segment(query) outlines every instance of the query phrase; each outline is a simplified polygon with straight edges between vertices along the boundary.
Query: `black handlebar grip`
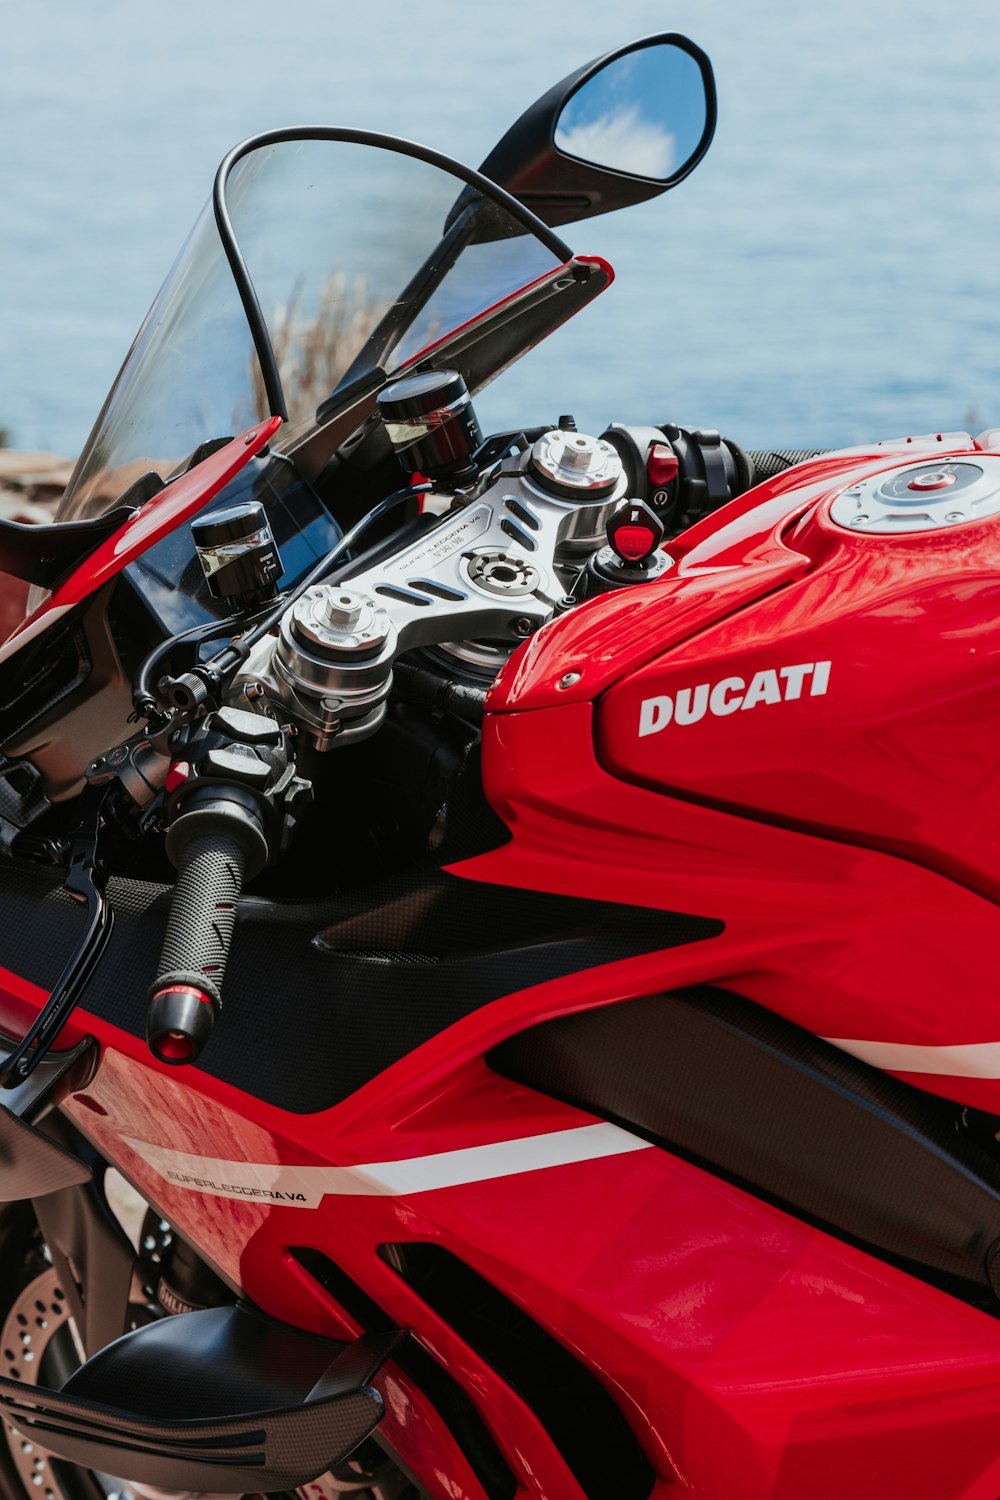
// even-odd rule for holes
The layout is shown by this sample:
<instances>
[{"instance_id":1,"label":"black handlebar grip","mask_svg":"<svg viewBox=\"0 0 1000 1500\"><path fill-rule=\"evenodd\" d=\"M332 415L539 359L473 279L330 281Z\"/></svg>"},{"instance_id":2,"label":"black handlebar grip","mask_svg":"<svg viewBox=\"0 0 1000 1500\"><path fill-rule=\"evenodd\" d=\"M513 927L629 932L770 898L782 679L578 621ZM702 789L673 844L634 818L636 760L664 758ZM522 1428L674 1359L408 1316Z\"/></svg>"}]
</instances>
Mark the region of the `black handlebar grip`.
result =
<instances>
[{"instance_id":1,"label":"black handlebar grip","mask_svg":"<svg viewBox=\"0 0 1000 1500\"><path fill-rule=\"evenodd\" d=\"M750 461L752 472L751 484L755 486L795 465L823 455L830 450L813 450L789 450L747 451L746 456Z\"/></svg>"},{"instance_id":2,"label":"black handlebar grip","mask_svg":"<svg viewBox=\"0 0 1000 1500\"><path fill-rule=\"evenodd\" d=\"M160 1061L177 1065L191 1062L200 1054L210 1035L221 1004L221 993L244 877L247 856L239 842L219 830L194 835L179 854L177 879L156 979L149 992L147 1038L150 1049Z\"/></svg>"}]
</instances>

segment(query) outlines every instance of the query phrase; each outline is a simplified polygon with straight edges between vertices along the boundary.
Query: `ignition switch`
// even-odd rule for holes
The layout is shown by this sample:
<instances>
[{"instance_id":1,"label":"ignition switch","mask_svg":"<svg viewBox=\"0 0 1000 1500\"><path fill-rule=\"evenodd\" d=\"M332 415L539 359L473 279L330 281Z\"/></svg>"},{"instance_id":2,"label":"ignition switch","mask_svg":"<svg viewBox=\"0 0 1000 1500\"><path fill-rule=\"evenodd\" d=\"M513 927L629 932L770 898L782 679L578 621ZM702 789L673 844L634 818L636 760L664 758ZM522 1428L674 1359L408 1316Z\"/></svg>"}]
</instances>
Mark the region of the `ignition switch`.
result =
<instances>
[{"instance_id":1,"label":"ignition switch","mask_svg":"<svg viewBox=\"0 0 1000 1500\"><path fill-rule=\"evenodd\" d=\"M660 549L665 527L654 511L643 501L626 499L616 507L606 525L607 544L589 560L588 569L591 594L636 583L647 582L660 576L672 565L672 558Z\"/></svg>"}]
</instances>

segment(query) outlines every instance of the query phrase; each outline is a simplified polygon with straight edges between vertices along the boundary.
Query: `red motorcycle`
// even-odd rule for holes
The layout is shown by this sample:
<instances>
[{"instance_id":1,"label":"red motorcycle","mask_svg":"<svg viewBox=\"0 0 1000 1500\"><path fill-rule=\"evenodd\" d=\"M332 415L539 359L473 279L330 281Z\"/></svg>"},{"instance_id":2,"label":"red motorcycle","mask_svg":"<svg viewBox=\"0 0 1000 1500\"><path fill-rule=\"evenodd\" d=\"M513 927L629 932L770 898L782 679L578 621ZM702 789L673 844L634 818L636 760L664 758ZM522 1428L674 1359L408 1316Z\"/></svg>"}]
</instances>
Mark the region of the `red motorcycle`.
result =
<instances>
[{"instance_id":1,"label":"red motorcycle","mask_svg":"<svg viewBox=\"0 0 1000 1500\"><path fill-rule=\"evenodd\" d=\"M614 424L594 438L570 418L483 437L471 395L610 284L612 268L563 244L555 228L662 193L692 171L712 140L716 98L708 59L682 36L645 38L575 72L529 110L475 172L415 144L350 129L276 130L238 146L120 371L52 526L0 525L0 568L33 587L29 614L0 650L0 1475L11 1500L215 1500L223 1495L432 1500L734 1500L994 1500L1000 1492L1000 1043L989 997L1000 920L996 608L1000 608L1000 434L936 434L829 453L750 453L711 430Z\"/></svg>"}]
</instances>

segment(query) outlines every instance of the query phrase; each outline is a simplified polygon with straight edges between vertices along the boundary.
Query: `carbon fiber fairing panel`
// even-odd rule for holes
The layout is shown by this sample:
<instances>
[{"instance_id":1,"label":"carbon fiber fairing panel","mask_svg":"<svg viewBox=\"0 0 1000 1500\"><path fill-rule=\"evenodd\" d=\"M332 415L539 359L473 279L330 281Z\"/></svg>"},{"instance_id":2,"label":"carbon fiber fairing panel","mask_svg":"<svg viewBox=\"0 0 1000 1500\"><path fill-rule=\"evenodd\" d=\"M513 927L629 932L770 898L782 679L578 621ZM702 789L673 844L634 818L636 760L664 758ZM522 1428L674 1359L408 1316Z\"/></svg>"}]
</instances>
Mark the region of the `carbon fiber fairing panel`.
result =
<instances>
[{"instance_id":1,"label":"carbon fiber fairing panel","mask_svg":"<svg viewBox=\"0 0 1000 1500\"><path fill-rule=\"evenodd\" d=\"M290 1112L309 1113L329 1108L442 1030L494 1000L528 987L612 962L713 937L724 929L717 920L605 902L584 900L467 880L432 867L330 901L313 903L245 898L241 905L226 979L226 1009L198 1066L222 1080ZM145 1036L145 994L155 973L170 899L169 887L112 879L108 892L117 920L107 951L81 998L82 1008L136 1036ZM0 965L45 989L54 983L79 922L79 912L62 890L60 873L12 863L0 865Z\"/></svg>"}]
</instances>

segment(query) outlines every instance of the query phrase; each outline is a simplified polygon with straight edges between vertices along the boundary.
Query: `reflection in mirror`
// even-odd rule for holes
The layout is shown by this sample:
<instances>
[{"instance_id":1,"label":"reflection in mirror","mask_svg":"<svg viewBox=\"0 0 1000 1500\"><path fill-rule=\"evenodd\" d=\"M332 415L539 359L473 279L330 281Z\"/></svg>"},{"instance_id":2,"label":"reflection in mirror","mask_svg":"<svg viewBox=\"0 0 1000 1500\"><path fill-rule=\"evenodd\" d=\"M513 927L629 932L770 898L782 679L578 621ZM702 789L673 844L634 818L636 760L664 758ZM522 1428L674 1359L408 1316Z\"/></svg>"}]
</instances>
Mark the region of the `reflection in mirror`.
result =
<instances>
[{"instance_id":1,"label":"reflection in mirror","mask_svg":"<svg viewBox=\"0 0 1000 1500\"><path fill-rule=\"evenodd\" d=\"M707 119L706 90L701 68L694 57L673 43L657 43L615 58L573 92L559 115L553 141L562 153L600 167L660 182L673 178L694 155L703 136Z\"/></svg>"}]
</instances>

